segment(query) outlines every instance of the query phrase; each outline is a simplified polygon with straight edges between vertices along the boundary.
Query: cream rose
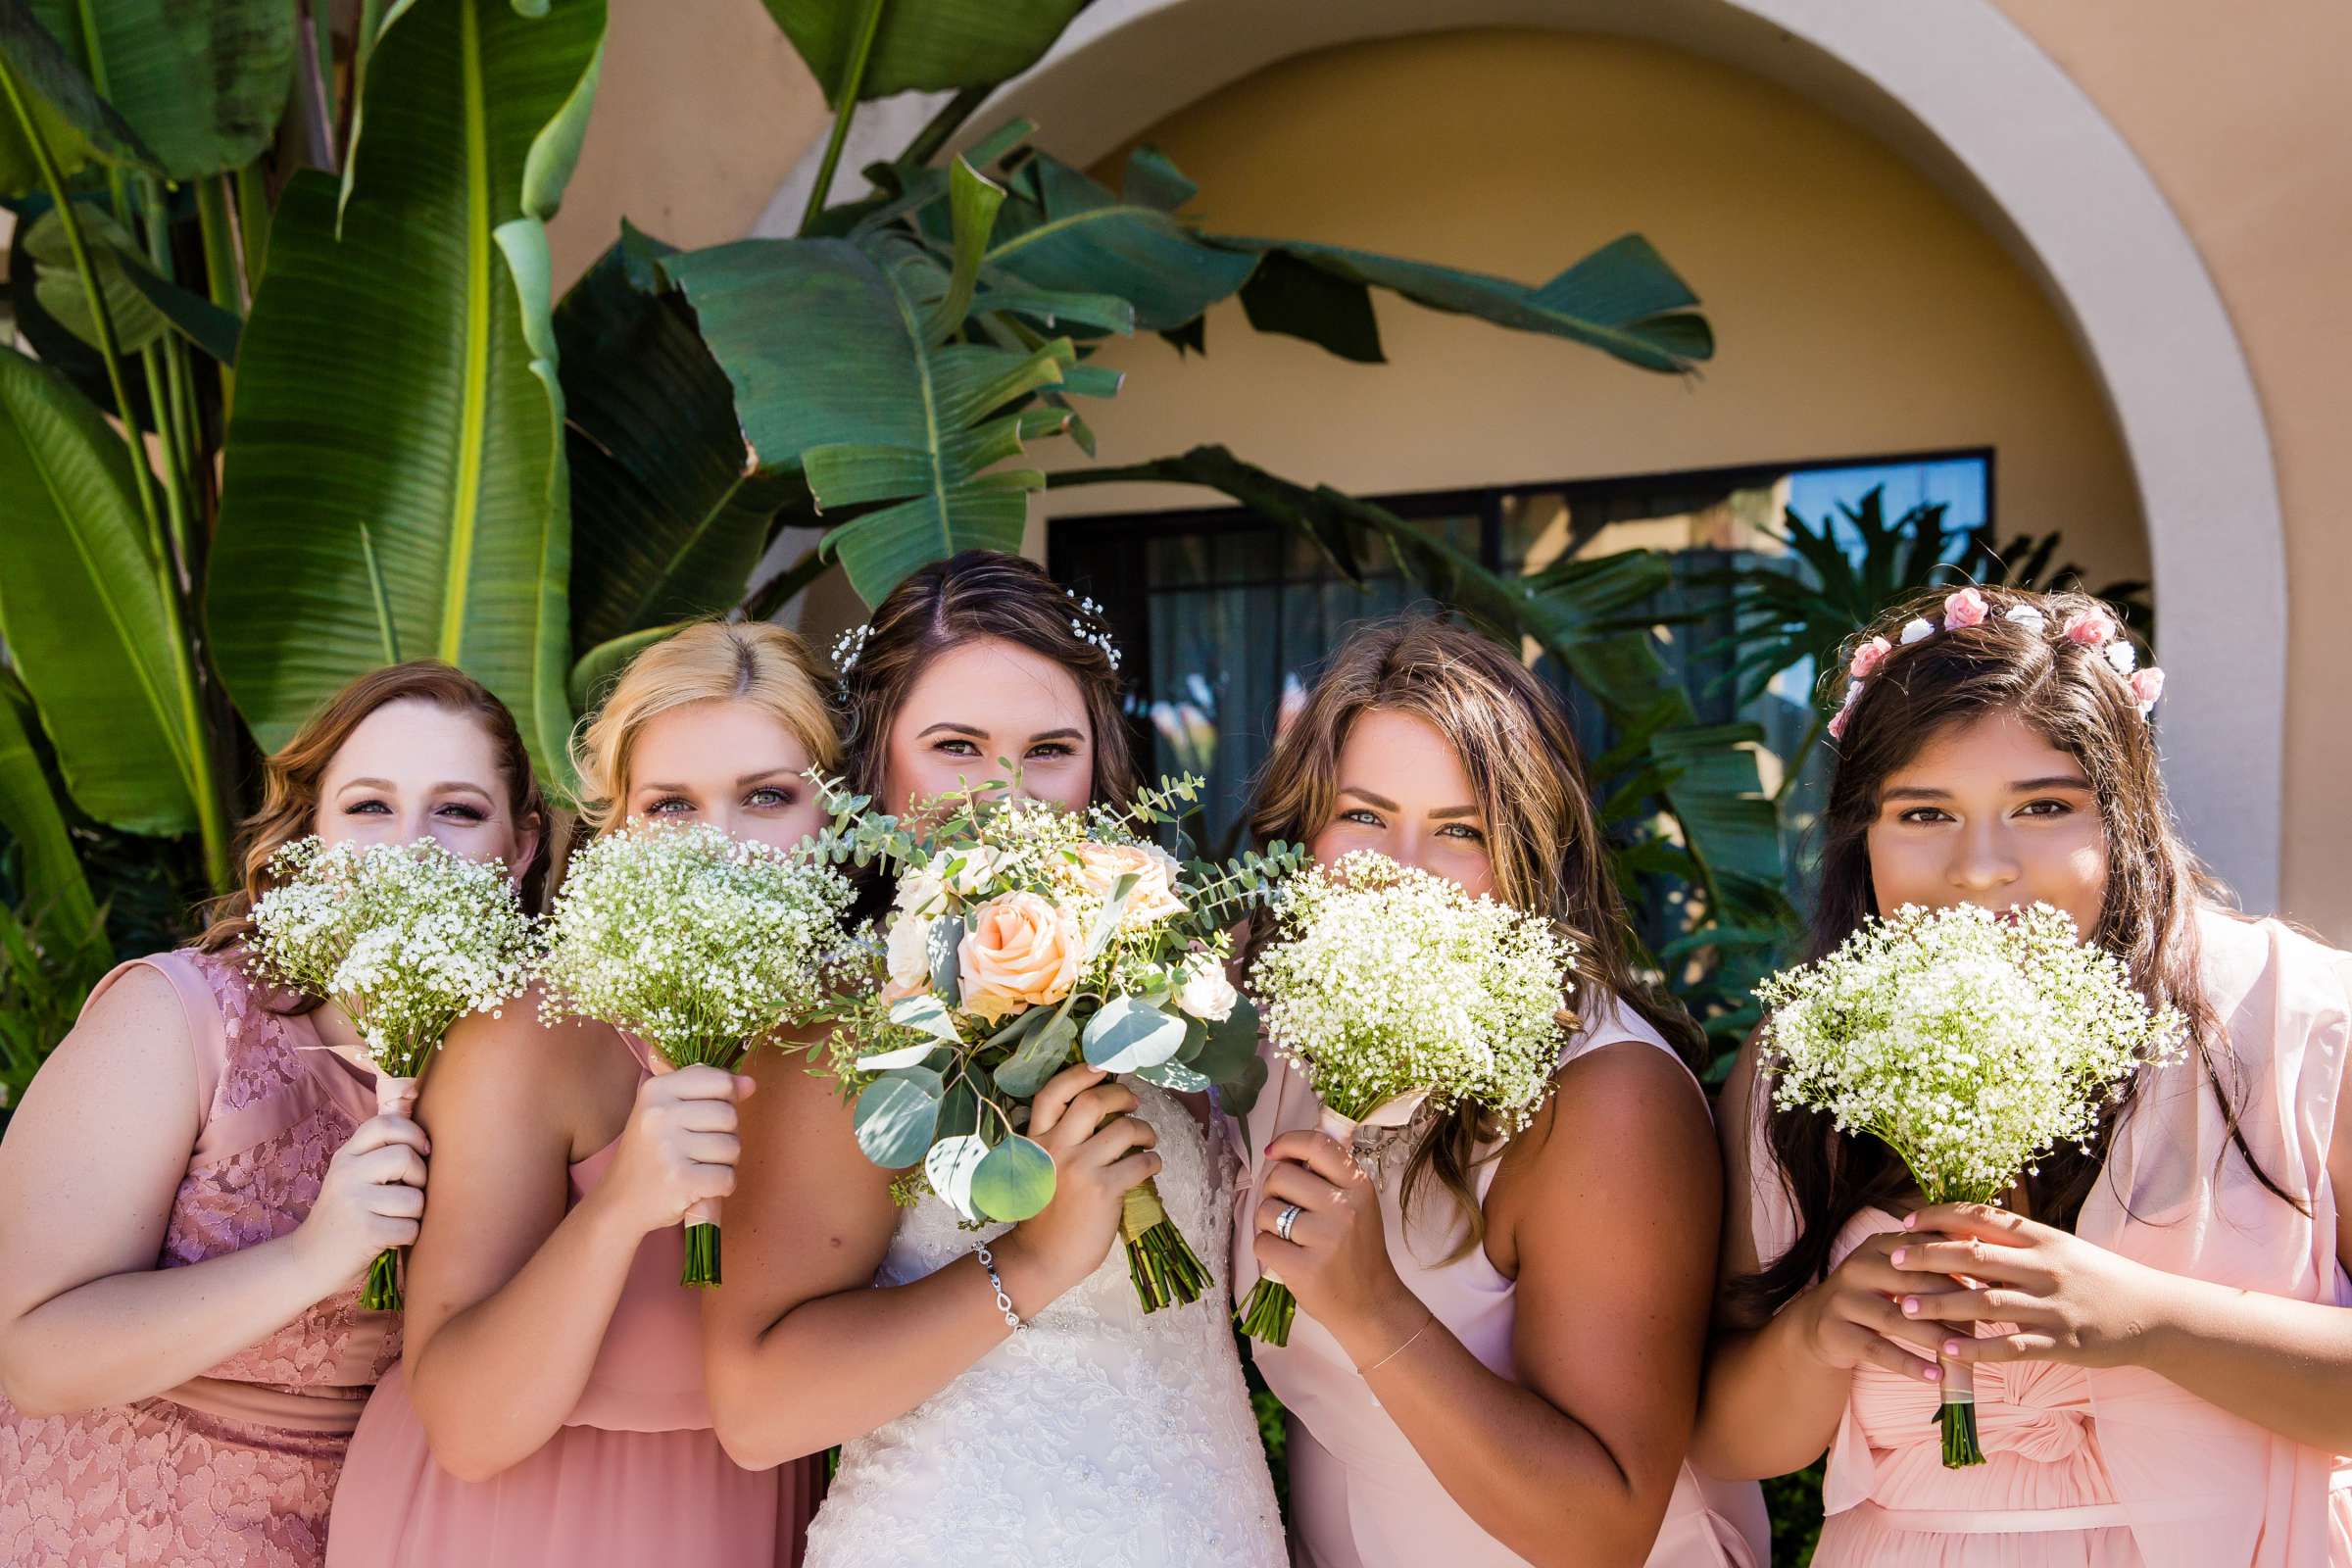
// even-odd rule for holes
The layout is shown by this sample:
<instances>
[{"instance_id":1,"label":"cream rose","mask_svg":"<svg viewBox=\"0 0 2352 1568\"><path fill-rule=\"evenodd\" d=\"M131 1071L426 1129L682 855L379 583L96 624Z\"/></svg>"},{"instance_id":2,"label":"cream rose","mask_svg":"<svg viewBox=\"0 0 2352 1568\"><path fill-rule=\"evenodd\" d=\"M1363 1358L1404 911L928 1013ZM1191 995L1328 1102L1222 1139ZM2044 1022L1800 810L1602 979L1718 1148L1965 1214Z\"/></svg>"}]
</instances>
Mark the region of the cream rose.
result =
<instances>
[{"instance_id":1,"label":"cream rose","mask_svg":"<svg viewBox=\"0 0 2352 1568\"><path fill-rule=\"evenodd\" d=\"M993 1022L1027 1006L1055 1004L1070 992L1078 977L1083 937L1067 913L1047 899L1033 893L1015 892L987 902L972 911L970 928L958 947L962 1009Z\"/></svg>"},{"instance_id":2,"label":"cream rose","mask_svg":"<svg viewBox=\"0 0 2352 1568\"><path fill-rule=\"evenodd\" d=\"M1191 960L1186 975L1175 996L1176 1004L1185 1013L1207 1022L1222 1022L1229 1018L1237 1002L1237 993L1227 978L1223 964L1211 954L1199 954Z\"/></svg>"},{"instance_id":3,"label":"cream rose","mask_svg":"<svg viewBox=\"0 0 2352 1568\"><path fill-rule=\"evenodd\" d=\"M1122 877L1132 874L1137 878L1121 922L1124 926L1137 927L1155 923L1186 911L1186 906L1173 890L1178 868L1174 858L1155 846L1089 842L1076 848L1079 878L1091 893L1107 901Z\"/></svg>"},{"instance_id":4,"label":"cream rose","mask_svg":"<svg viewBox=\"0 0 2352 1568\"><path fill-rule=\"evenodd\" d=\"M886 961L890 982L885 994L887 1000L894 1001L918 994L928 988L932 976L928 943L933 921L911 913L901 913L891 924L886 945Z\"/></svg>"}]
</instances>

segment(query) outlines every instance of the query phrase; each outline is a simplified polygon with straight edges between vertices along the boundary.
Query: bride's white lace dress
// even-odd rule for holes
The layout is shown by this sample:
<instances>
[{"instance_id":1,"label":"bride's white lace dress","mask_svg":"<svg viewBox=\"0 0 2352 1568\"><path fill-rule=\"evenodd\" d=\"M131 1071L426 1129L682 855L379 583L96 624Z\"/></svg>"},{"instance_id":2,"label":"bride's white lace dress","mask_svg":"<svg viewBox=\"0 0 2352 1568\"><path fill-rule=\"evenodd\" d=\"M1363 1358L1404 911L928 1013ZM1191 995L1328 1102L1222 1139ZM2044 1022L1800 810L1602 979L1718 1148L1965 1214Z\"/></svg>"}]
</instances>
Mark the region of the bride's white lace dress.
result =
<instances>
[{"instance_id":1,"label":"bride's white lace dress","mask_svg":"<svg viewBox=\"0 0 2352 1568\"><path fill-rule=\"evenodd\" d=\"M1209 1144L1180 1102L1139 1082L1140 1114L1155 1128L1164 1165L1156 1181L1165 1207L1216 1279L1202 1300L1146 1315L1135 1298L1122 1249L1114 1243L1102 1266L920 1406L844 1447L839 1472L808 1535L805 1568L877 1568L956 1563L1002 1568L1118 1565L1122 1568L1286 1568L1284 1536L1230 1328L1229 1262L1231 1153ZM1008 1227L963 1230L951 1207L929 1195L904 1214L876 1284L899 1285L934 1272Z\"/></svg>"}]
</instances>

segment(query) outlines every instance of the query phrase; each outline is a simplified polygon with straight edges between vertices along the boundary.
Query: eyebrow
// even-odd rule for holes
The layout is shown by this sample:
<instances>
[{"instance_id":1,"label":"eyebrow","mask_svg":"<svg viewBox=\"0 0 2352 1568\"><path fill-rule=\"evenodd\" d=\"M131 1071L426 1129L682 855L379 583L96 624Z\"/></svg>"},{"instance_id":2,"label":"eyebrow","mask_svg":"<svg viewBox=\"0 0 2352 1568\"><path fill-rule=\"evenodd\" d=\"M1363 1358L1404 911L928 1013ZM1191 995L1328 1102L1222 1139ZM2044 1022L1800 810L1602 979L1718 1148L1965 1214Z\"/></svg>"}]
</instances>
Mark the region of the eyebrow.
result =
<instances>
[{"instance_id":1,"label":"eyebrow","mask_svg":"<svg viewBox=\"0 0 2352 1568\"><path fill-rule=\"evenodd\" d=\"M490 793L471 783L460 780L439 782L431 786L428 793L463 792L490 799ZM368 777L350 780L338 789L338 795L353 788L368 788L389 793L397 793L398 786L389 780Z\"/></svg>"},{"instance_id":2,"label":"eyebrow","mask_svg":"<svg viewBox=\"0 0 2352 1568\"><path fill-rule=\"evenodd\" d=\"M2020 794L2048 789L2089 790L2091 786L2088 780L2079 775L2055 775L2012 782L2008 787L2010 792ZM1882 801L1905 800L1943 801L1953 798L1950 791L1922 787L1887 788L1882 792Z\"/></svg>"},{"instance_id":3,"label":"eyebrow","mask_svg":"<svg viewBox=\"0 0 2352 1568\"><path fill-rule=\"evenodd\" d=\"M736 788L744 788L760 781L786 775L793 775L795 771L786 764L739 775L735 781ZM632 787L631 794L647 792L677 794L691 793L691 787L682 784L648 781Z\"/></svg>"},{"instance_id":4,"label":"eyebrow","mask_svg":"<svg viewBox=\"0 0 2352 1568\"><path fill-rule=\"evenodd\" d=\"M916 736L918 740L943 731L958 734L975 739L986 740L989 732L974 726L954 721L939 721L927 727ZM1065 739L1083 741L1085 737L1084 731L1070 726L1037 733L1030 737L1030 744L1048 740Z\"/></svg>"}]
</instances>

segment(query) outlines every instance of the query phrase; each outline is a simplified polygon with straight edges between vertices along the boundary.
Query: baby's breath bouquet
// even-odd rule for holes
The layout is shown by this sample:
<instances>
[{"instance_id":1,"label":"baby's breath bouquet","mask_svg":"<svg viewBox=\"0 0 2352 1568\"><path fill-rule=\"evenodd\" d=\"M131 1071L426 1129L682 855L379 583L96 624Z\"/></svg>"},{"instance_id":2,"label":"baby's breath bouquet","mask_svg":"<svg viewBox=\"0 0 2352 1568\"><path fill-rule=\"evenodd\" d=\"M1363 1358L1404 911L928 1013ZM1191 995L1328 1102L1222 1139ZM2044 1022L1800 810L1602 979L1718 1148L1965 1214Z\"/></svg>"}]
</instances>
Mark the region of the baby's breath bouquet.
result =
<instances>
[{"instance_id":1,"label":"baby's breath bouquet","mask_svg":"<svg viewBox=\"0 0 2352 1568\"><path fill-rule=\"evenodd\" d=\"M873 812L870 802L821 780L836 820L822 840L836 858L880 865L898 878L893 908L882 918L868 992L840 1009L825 1070L856 1098L854 1122L860 1149L885 1170L916 1168L897 1189L908 1200L926 1185L971 1224L1027 1219L1047 1206L1056 1187L1052 1155L1022 1133L1030 1100L1058 1070L1080 1061L1175 1091L1221 1090L1229 1105L1245 1105L1263 1076L1254 1054L1255 1013L1225 979L1229 927L1301 858L1285 845L1223 865L1184 864L1146 836L1196 796L1200 780L1187 778L1145 792L1128 808L1076 812L1019 796L999 779L924 803L909 822ZM1133 1285L1145 1311L1199 1299L1211 1278L1147 1181L1128 1193L1121 1224Z\"/></svg>"},{"instance_id":2,"label":"baby's breath bouquet","mask_svg":"<svg viewBox=\"0 0 2352 1568\"><path fill-rule=\"evenodd\" d=\"M1473 898L1455 883L1361 850L1294 879L1275 902L1277 932L1252 964L1247 985L1259 1001L1267 1038L1305 1078L1323 1103L1319 1129L1346 1148L1355 1148L1359 1128L1402 1128L1424 1104L1438 1110L1474 1102L1511 1134L1523 1130L1549 1093L1565 1039L1557 1015L1567 1000L1576 949L1550 921L1485 897ZM1262 1275L1240 1314L1246 1333L1278 1346L1286 1344L1297 1306L1294 1295L1274 1274Z\"/></svg>"},{"instance_id":3,"label":"baby's breath bouquet","mask_svg":"<svg viewBox=\"0 0 2352 1568\"><path fill-rule=\"evenodd\" d=\"M281 847L267 868L273 885L255 903L248 944L255 972L267 981L341 1006L362 1037L364 1063L373 1070L379 1112L406 1115L413 1111L423 1067L452 1025L470 1012L495 1011L525 989L537 939L536 921L523 910L507 867L500 860L468 860L427 837L409 844L326 844L313 836ZM387 1250L370 1266L362 1305L373 1311L401 1307L398 1252Z\"/></svg>"},{"instance_id":4,"label":"baby's breath bouquet","mask_svg":"<svg viewBox=\"0 0 2352 1568\"><path fill-rule=\"evenodd\" d=\"M1780 1108L1807 1107L1832 1115L1838 1132L1874 1135L1900 1157L1928 1202L1995 1202L2062 1140L2089 1150L2103 1104L2142 1064L2170 1059L2181 1051L2187 1030L2177 1010L2152 1011L2117 956L2081 941L2072 917L2046 904L1999 914L1968 904L1933 910L1906 905L1887 919L1868 919L1833 955L1770 978L1757 991L1768 1016L1760 1038L1760 1056ZM1971 1368L1947 1361L1941 1381L1942 1460L1949 1468L1981 1463Z\"/></svg>"},{"instance_id":5,"label":"baby's breath bouquet","mask_svg":"<svg viewBox=\"0 0 2352 1568\"><path fill-rule=\"evenodd\" d=\"M707 823L677 829L633 819L573 855L551 917L549 949L540 970L543 1017L580 1016L604 1021L649 1044L659 1072L702 1063L730 1071L759 1039L815 1016L851 971L842 922L853 894L839 873L802 854L735 838ZM705 1200L687 1212L683 1286L716 1286L721 1278L718 1203Z\"/></svg>"}]
</instances>

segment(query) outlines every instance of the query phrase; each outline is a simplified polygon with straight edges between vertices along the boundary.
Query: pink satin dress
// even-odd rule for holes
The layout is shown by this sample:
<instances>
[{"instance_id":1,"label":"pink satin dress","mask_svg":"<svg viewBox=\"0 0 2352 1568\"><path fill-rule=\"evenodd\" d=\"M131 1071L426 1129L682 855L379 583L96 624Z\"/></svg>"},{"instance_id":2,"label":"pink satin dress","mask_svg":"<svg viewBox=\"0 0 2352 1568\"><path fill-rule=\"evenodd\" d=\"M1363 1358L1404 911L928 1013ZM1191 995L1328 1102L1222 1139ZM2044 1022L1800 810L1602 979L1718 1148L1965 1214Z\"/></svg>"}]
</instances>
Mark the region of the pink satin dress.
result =
<instances>
[{"instance_id":1,"label":"pink satin dress","mask_svg":"<svg viewBox=\"0 0 2352 1568\"><path fill-rule=\"evenodd\" d=\"M2141 1367L2093 1369L2040 1361L1977 1369L1977 1412L1985 1464L1953 1470L1941 1465L1935 1388L1872 1368L1860 1369L1829 1454L1818 1568L1864 1564L1905 1568L2330 1568L2352 1566L2352 1466L2230 1414ZM2346 958L2272 921L2248 922L2210 912L2199 915L2206 984L2238 1060L2240 1129L2266 1169L2288 1191L2313 1195L2309 1218L2264 1190L2232 1149L2217 1099L2193 1058L2162 1069L2145 1087L2075 1229L2084 1239L2168 1272L2308 1301L2352 1304L2352 1287L2336 1257L2336 1202L2326 1161L2352 1032L2352 971ZM1793 1243L1795 1222L1761 1141L1761 1120L1749 1129L1757 1250L1768 1261ZM1834 1251L1839 1257L1897 1220L1868 1209L1846 1224Z\"/></svg>"},{"instance_id":2,"label":"pink satin dress","mask_svg":"<svg viewBox=\"0 0 2352 1568\"><path fill-rule=\"evenodd\" d=\"M1334 1337L1301 1308L1284 1348L1252 1341L1254 1363L1290 1413L1288 1446L1293 1561L1299 1568L1504 1568L1524 1562L1472 1519L1453 1499L1377 1400ZM1403 1161L1392 1159L1379 1167L1390 1252L1402 1281L1481 1362L1503 1378L1513 1378L1514 1282L1497 1272L1482 1248L1443 1263L1453 1243L1437 1216L1417 1211L1409 1236L1398 1198ZM1648 1562L1651 1568L1758 1568L1769 1561L1769 1527L1756 1484L1717 1482L1685 1465ZM1269 1077L1240 1133L1250 1180L1239 1191L1233 1269L1236 1300L1245 1300L1260 1275L1251 1244L1264 1147L1282 1132L1316 1127L1321 1106L1306 1081L1270 1048L1260 1045ZM1562 1064L1601 1046L1634 1041L1672 1054L1672 1047L1637 1013L1610 999L1588 1011L1588 1024L1563 1053ZM1475 1179L1482 1203L1499 1161L1482 1161Z\"/></svg>"},{"instance_id":3,"label":"pink satin dress","mask_svg":"<svg viewBox=\"0 0 2352 1568\"><path fill-rule=\"evenodd\" d=\"M361 1310L357 1278L349 1289L319 1301L283 1327L183 1386L133 1403L35 1420L0 1400L0 1561L16 1568L116 1568L128 1562L189 1568L314 1568L322 1560L330 1499L363 1400L398 1353L398 1316ZM249 984L239 950L212 956L181 949L120 965L92 991L93 1002L134 965L150 967L171 983L184 1012L196 1069L200 1129L172 1204L158 1267L184 1267L286 1235L306 1218L333 1153L376 1108L371 1079L321 1046L312 1018L271 1011L270 994Z\"/></svg>"},{"instance_id":4,"label":"pink satin dress","mask_svg":"<svg viewBox=\"0 0 2352 1568\"><path fill-rule=\"evenodd\" d=\"M770 1568L799 1563L806 1531L824 1490L821 1454L757 1473L736 1466L716 1441L704 1386L700 1292L678 1284L684 1260L683 1230L672 1225L649 1234L639 1248L581 1396L562 1429L538 1452L485 1482L461 1481L436 1465L399 1368L384 1378L359 1423L333 1511L327 1568L441 1568L462 1564L558 1568ZM606 1176L618 1140L568 1167L569 1203L575 1204Z\"/></svg>"}]
</instances>

